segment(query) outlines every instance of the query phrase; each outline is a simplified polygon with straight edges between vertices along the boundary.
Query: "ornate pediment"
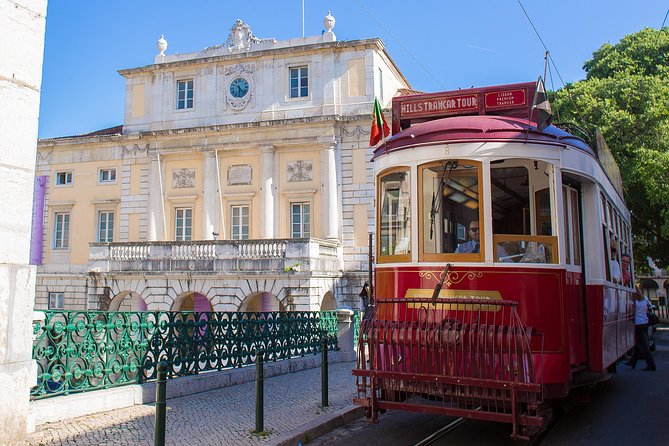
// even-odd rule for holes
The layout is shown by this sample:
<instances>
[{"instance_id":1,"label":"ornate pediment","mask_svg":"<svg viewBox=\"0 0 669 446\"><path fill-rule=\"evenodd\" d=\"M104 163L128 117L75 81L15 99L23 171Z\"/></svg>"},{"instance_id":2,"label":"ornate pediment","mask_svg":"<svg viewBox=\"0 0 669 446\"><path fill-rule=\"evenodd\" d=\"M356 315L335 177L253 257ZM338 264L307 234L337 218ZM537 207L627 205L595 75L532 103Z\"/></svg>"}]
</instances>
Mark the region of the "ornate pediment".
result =
<instances>
[{"instance_id":1,"label":"ornate pediment","mask_svg":"<svg viewBox=\"0 0 669 446\"><path fill-rule=\"evenodd\" d=\"M251 31L250 26L239 19L237 19L231 29L228 38L225 43L225 45L230 53L236 52L247 51L251 48L252 44L266 42L275 42L275 39L270 38L264 39L257 38Z\"/></svg>"}]
</instances>

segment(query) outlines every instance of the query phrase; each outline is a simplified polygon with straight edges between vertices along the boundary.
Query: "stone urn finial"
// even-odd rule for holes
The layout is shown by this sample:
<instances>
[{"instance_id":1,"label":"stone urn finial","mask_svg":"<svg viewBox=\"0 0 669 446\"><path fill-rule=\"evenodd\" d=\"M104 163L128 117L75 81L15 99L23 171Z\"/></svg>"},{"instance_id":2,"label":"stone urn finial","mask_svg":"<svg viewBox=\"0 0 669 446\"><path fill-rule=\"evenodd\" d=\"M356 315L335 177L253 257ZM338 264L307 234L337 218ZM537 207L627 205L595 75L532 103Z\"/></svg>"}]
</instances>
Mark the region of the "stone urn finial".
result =
<instances>
[{"instance_id":1,"label":"stone urn finial","mask_svg":"<svg viewBox=\"0 0 669 446\"><path fill-rule=\"evenodd\" d=\"M166 55L164 54L168 46L168 42L164 39L164 35L161 35L157 42L157 48L159 52L159 55Z\"/></svg>"},{"instance_id":2,"label":"stone urn finial","mask_svg":"<svg viewBox=\"0 0 669 446\"><path fill-rule=\"evenodd\" d=\"M323 25L325 29L325 32L331 32L334 27L335 23L335 18L331 15L331 11L328 11L328 13L326 17L325 17L323 21Z\"/></svg>"}]
</instances>

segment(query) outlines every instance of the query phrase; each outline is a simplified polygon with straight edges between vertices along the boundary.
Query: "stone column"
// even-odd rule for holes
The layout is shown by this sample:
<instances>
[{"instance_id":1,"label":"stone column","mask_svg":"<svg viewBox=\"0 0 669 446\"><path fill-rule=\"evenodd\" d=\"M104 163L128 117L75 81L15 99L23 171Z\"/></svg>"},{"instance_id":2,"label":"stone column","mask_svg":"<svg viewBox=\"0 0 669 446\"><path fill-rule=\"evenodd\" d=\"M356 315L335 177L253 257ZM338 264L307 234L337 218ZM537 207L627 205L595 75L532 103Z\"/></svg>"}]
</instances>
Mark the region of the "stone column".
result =
<instances>
[{"instance_id":1,"label":"stone column","mask_svg":"<svg viewBox=\"0 0 669 446\"><path fill-rule=\"evenodd\" d=\"M161 182L160 162L158 156L151 158L150 165L150 171L149 178L150 186L149 209L149 220L148 237L149 241L165 241L165 232L163 210L163 204Z\"/></svg>"},{"instance_id":2,"label":"stone column","mask_svg":"<svg viewBox=\"0 0 669 446\"><path fill-rule=\"evenodd\" d=\"M204 205L203 236L204 239L214 239L213 232L218 233L220 239L226 238L224 234L220 234L219 211L220 207L218 189L218 172L216 164L216 157L214 152L206 152L204 156L204 165L203 169L204 175Z\"/></svg>"},{"instance_id":3,"label":"stone column","mask_svg":"<svg viewBox=\"0 0 669 446\"><path fill-rule=\"evenodd\" d=\"M326 239L332 239L339 240L340 207L338 201L337 174L337 170L335 158L335 154L336 144L333 143L326 148L325 152L323 173L326 177L323 190L323 198L326 202L327 216L325 220L324 234Z\"/></svg>"},{"instance_id":4,"label":"stone column","mask_svg":"<svg viewBox=\"0 0 669 446\"><path fill-rule=\"evenodd\" d=\"M261 147L262 157L261 198L261 226L260 237L266 239L270 239L275 237L274 226L274 191L275 179L273 174L275 163L275 151L274 147L270 145Z\"/></svg>"},{"instance_id":5,"label":"stone column","mask_svg":"<svg viewBox=\"0 0 669 446\"><path fill-rule=\"evenodd\" d=\"M356 355L354 343L353 311L349 309L337 309L338 329L338 344L342 357L342 361L353 361L356 359Z\"/></svg>"},{"instance_id":6,"label":"stone column","mask_svg":"<svg viewBox=\"0 0 669 446\"><path fill-rule=\"evenodd\" d=\"M15 0L11 2L0 2L0 15L3 26L3 43L0 47L0 93L3 105L0 109L0 168L0 178L4 178L3 185L3 199L0 203L0 244L3 248L0 252L0 362L0 386L2 393L0 400L0 444L13 444L24 439L28 428L28 409L30 388L35 383L36 373L32 359L32 324L36 267L29 264L33 194L39 107L47 0Z\"/></svg>"}]
</instances>

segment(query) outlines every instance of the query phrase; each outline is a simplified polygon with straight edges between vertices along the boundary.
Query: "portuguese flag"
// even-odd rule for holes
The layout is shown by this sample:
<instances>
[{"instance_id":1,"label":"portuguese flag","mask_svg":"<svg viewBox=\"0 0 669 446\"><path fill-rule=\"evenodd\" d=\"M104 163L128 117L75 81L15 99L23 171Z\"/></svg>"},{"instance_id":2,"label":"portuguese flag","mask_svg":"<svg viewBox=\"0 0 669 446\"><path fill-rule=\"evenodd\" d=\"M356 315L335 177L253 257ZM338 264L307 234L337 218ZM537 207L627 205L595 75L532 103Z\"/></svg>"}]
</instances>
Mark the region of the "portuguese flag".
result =
<instances>
[{"instance_id":1,"label":"portuguese flag","mask_svg":"<svg viewBox=\"0 0 669 446\"><path fill-rule=\"evenodd\" d=\"M375 98L374 105L373 116L373 120L370 133L370 146L374 146L384 137L388 137L390 130L383 114L381 106L377 98Z\"/></svg>"}]
</instances>

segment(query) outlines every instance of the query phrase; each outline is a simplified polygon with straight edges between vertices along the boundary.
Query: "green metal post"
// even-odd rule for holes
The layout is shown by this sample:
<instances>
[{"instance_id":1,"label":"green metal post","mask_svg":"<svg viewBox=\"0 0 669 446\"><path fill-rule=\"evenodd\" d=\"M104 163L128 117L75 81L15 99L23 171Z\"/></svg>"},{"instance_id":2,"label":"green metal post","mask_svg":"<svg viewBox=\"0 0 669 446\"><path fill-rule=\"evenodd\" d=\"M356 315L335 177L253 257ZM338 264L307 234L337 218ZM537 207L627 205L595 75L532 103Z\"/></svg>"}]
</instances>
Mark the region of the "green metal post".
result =
<instances>
[{"instance_id":1,"label":"green metal post","mask_svg":"<svg viewBox=\"0 0 669 446\"><path fill-rule=\"evenodd\" d=\"M166 411L166 388L167 362L162 361L157 364L157 380L155 409L154 440L154 446L165 446Z\"/></svg>"},{"instance_id":2,"label":"green metal post","mask_svg":"<svg viewBox=\"0 0 669 446\"><path fill-rule=\"evenodd\" d=\"M262 349L257 351L256 356L256 428L255 430L258 434L264 430L264 370L263 362L264 358L264 352Z\"/></svg>"},{"instance_id":3,"label":"green metal post","mask_svg":"<svg viewBox=\"0 0 669 446\"><path fill-rule=\"evenodd\" d=\"M327 337L323 337L321 346L322 350L322 406L325 407L329 406L328 397L328 350Z\"/></svg>"}]
</instances>

